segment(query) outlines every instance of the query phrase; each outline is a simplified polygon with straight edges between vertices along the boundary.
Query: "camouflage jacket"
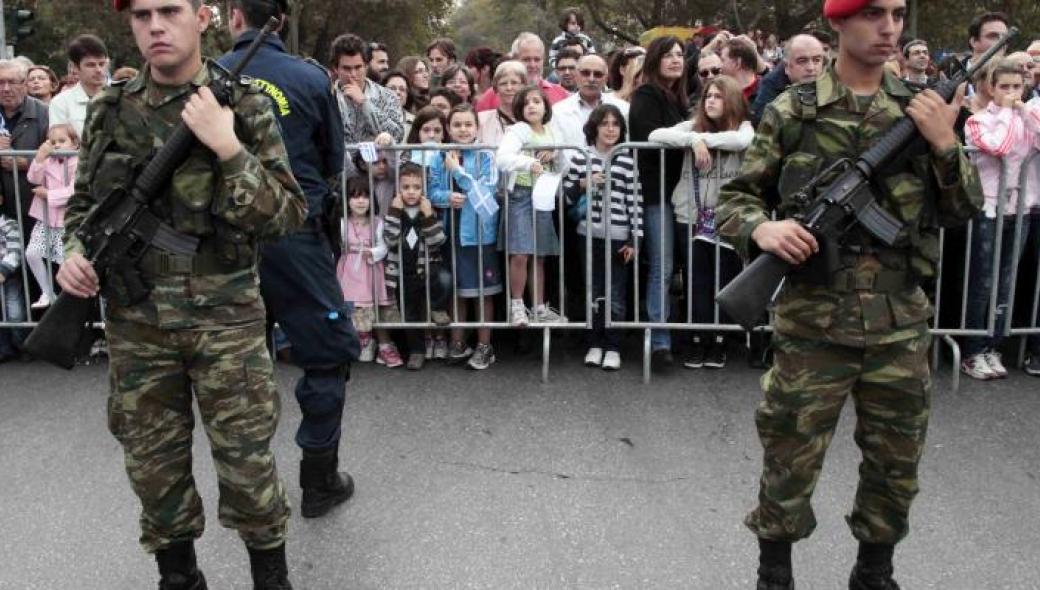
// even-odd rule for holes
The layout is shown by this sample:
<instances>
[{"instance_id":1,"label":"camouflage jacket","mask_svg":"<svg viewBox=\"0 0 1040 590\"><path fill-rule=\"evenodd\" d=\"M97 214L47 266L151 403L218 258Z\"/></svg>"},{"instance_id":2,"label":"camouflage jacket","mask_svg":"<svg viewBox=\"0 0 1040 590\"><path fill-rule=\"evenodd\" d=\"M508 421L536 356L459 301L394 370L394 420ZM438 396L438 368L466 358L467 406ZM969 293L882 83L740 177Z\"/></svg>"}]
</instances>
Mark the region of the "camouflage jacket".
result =
<instances>
[{"instance_id":1,"label":"camouflage jacket","mask_svg":"<svg viewBox=\"0 0 1040 590\"><path fill-rule=\"evenodd\" d=\"M820 171L840 158L855 158L873 144L879 136L901 118L913 94L905 83L887 73L873 99L858 97L840 83L831 68L812 85L791 88L766 107L752 145L748 149L739 175L721 190L717 216L720 232L747 260L758 252L750 235L759 224L770 219L770 209L775 206L779 217L790 217L802 207L790 198ZM881 206L906 225L891 248L876 243L863 229L852 229L843 239L841 262L845 274L859 280L880 272L907 273L918 281L934 276L939 257L938 228L964 223L975 215L983 201L977 174L960 145L937 154L921 138L876 174L871 187ZM776 302L775 329L779 332L853 346L895 342L922 334L933 311L922 288L911 288L879 293L869 288L840 292L830 286L803 281L797 274L790 276ZM779 202L770 202L773 188L779 192ZM860 247L857 255L849 245Z\"/></svg>"},{"instance_id":2,"label":"camouflage jacket","mask_svg":"<svg viewBox=\"0 0 1040 590\"><path fill-rule=\"evenodd\" d=\"M149 204L152 211L178 231L201 238L199 252L211 256L230 256L235 262L221 272L148 276L153 291L143 302L123 307L108 299L106 306L109 317L149 324L165 329L208 328L246 323L264 319L265 311L260 296L256 262L259 239L281 236L300 226L306 215L306 200L293 176L270 101L255 88L239 83L235 91L235 129L245 149L228 161L221 163L209 149L198 143L185 163L176 171L165 194L155 196ZM183 104L199 88L212 80L214 64L207 61L190 83L179 87L164 87L151 80L148 67L122 87L107 88L88 107L73 197L69 201L66 217L65 254L86 253L75 232L97 202L114 184L127 182L161 146L180 121Z\"/></svg>"}]
</instances>

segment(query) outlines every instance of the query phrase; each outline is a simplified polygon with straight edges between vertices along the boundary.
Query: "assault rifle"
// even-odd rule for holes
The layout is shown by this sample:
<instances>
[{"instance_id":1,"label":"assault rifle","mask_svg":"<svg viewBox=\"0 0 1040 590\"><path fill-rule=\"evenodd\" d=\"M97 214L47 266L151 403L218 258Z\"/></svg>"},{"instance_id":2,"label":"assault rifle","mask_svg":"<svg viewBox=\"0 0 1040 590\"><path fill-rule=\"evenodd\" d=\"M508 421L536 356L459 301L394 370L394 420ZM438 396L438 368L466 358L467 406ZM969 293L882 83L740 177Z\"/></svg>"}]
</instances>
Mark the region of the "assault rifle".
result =
<instances>
[{"instance_id":1,"label":"assault rifle","mask_svg":"<svg viewBox=\"0 0 1040 590\"><path fill-rule=\"evenodd\" d=\"M819 239L834 242L857 223L880 241L891 247L904 225L879 206L870 189L870 179L875 172L908 147L920 135L911 117L905 117L880 137L876 143L856 160L846 159L839 160L817 175L791 199L808 205L804 212L794 217ZM720 309L749 331L756 325L783 280L795 267L772 253L763 252L718 293L716 300ZM1010 42L1019 32L1013 27L973 64L960 70L934 88L944 101L950 102L960 84L968 80ZM826 179L835 178L825 189L820 186ZM822 190L818 197L812 198L817 189Z\"/></svg>"},{"instance_id":2,"label":"assault rifle","mask_svg":"<svg viewBox=\"0 0 1040 590\"><path fill-rule=\"evenodd\" d=\"M100 197L97 204L76 232L99 279L104 280L110 271L119 273L129 291L139 299L146 297L150 290L132 269L151 247L182 256L192 256L198 248L198 238L177 232L157 217L148 207L149 200L168 185L174 173L187 159L198 139L182 121L136 178L130 189L115 189ZM31 355L66 369L73 369L78 353L89 346L90 326L95 312L96 298L80 298L63 291L41 319L23 346ZM278 27L280 21L272 17L254 40L243 57L228 75L215 78L209 86L220 104L230 107L233 99L232 85L237 83L244 68L256 54L265 38ZM132 272L119 272L121 268Z\"/></svg>"}]
</instances>

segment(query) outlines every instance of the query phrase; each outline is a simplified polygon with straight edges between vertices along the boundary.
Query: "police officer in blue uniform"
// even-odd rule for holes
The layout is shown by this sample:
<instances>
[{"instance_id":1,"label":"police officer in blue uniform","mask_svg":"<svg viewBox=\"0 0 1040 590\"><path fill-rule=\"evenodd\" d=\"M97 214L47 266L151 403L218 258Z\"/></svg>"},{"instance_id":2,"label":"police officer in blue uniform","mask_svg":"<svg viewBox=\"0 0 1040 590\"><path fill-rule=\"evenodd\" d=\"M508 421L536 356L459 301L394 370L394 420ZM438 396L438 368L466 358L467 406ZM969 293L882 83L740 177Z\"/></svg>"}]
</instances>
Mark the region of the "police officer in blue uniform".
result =
<instances>
[{"instance_id":1,"label":"police officer in blue uniform","mask_svg":"<svg viewBox=\"0 0 1040 590\"><path fill-rule=\"evenodd\" d=\"M338 473L338 453L349 363L358 357L359 343L351 321L352 309L344 300L335 273L335 255L326 230L339 185L344 157L343 129L338 105L327 73L321 66L290 55L279 38L273 35L268 38L244 72L272 100L295 177L306 194L309 215L302 230L262 247L260 266L261 291L270 315L279 323L291 343L293 361L305 371L294 391L303 415L295 440L301 448L300 485L302 489L301 514L309 519L320 516L352 496L354 485L351 476ZM219 60L226 66L233 65L272 15L285 21L289 0L229 0L227 19L235 43L232 51Z\"/></svg>"}]
</instances>

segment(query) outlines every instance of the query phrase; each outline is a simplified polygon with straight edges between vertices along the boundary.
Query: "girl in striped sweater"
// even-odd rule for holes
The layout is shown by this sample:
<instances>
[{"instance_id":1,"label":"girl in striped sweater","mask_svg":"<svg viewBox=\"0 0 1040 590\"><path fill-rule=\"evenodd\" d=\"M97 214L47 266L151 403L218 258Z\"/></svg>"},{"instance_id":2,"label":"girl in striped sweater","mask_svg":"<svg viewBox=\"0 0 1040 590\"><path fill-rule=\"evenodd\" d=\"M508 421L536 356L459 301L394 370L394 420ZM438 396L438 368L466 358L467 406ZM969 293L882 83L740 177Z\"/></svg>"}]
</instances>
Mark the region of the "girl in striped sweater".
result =
<instances>
[{"instance_id":1,"label":"girl in striped sweater","mask_svg":"<svg viewBox=\"0 0 1040 590\"><path fill-rule=\"evenodd\" d=\"M610 370L619 370L621 363L620 352L621 332L605 330L606 258L610 264L610 311L612 320L625 320L628 277L628 264L634 256L637 241L642 234L642 218L641 201L635 180L635 166L631 155L626 152L617 153L609 161L610 183L605 175L610 151L627 133L625 119L617 106L602 104L593 110L583 130L590 149L588 156L583 152L575 152L571 157L569 169L563 184L568 201L575 204L572 208L581 218L577 230L580 235L592 237L591 258L583 247L587 277L591 275L591 282L585 287L592 292L594 311L592 329L588 335L588 351L585 358L585 365Z\"/></svg>"}]
</instances>

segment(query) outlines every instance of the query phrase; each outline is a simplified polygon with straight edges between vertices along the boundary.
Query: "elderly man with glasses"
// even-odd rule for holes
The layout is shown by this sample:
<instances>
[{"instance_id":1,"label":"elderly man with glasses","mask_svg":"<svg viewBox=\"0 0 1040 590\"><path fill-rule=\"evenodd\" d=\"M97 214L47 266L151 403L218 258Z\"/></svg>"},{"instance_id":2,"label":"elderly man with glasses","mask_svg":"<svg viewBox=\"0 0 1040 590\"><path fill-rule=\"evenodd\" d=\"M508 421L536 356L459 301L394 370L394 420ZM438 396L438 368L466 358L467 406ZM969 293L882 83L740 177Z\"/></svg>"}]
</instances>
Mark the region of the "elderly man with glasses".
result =
<instances>
[{"instance_id":1,"label":"elderly man with glasses","mask_svg":"<svg viewBox=\"0 0 1040 590\"><path fill-rule=\"evenodd\" d=\"M36 150L46 139L49 122L47 105L27 94L26 69L20 62L13 60L0 60L0 107L2 111L0 122L0 150ZM26 175L30 162L30 158L1 157L0 163L0 209L7 218L18 220L24 236L31 234L33 220L27 215L33 194ZM20 202L16 205L16 193Z\"/></svg>"}]
</instances>

